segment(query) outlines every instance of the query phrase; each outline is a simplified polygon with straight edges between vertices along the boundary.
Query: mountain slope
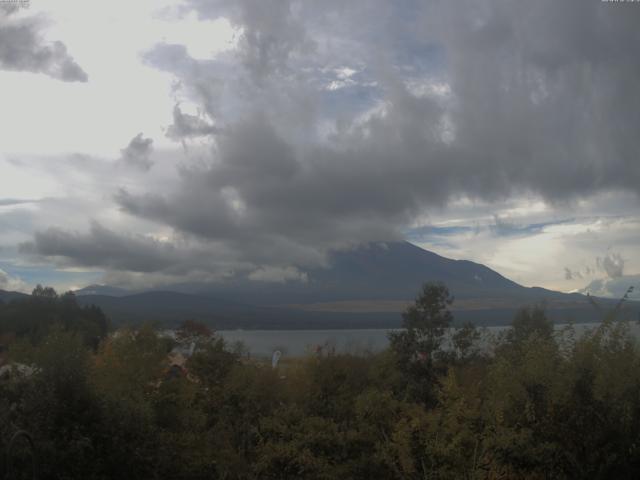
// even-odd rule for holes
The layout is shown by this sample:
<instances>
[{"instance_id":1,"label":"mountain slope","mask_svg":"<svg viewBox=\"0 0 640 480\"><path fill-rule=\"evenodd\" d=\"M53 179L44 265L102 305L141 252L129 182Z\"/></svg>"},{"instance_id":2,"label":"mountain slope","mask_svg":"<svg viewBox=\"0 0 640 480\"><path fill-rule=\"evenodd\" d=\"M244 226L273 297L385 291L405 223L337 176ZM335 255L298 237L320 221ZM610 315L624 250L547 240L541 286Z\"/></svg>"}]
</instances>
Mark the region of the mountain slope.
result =
<instances>
[{"instance_id":1,"label":"mountain slope","mask_svg":"<svg viewBox=\"0 0 640 480\"><path fill-rule=\"evenodd\" d=\"M24 298L25 298L29 295L19 292L9 291L0 290L0 301L7 303L13 300Z\"/></svg>"},{"instance_id":2,"label":"mountain slope","mask_svg":"<svg viewBox=\"0 0 640 480\"><path fill-rule=\"evenodd\" d=\"M133 293L128 290L121 288L105 285L100 285L94 284L74 291L76 296L99 295L115 297L120 297L130 295Z\"/></svg>"},{"instance_id":3,"label":"mountain slope","mask_svg":"<svg viewBox=\"0 0 640 480\"><path fill-rule=\"evenodd\" d=\"M318 268L306 271L308 282L265 283L239 278L223 283L210 285L184 285L175 287L187 292L261 305L305 304L323 302L350 301L413 300L425 281L439 281L446 284L456 299L514 299L533 300L545 298L569 298L564 294L538 288L524 287L508 279L486 266L466 260L451 260L406 242L397 242L382 244L373 244L348 251L333 253L326 268Z\"/></svg>"},{"instance_id":4,"label":"mountain slope","mask_svg":"<svg viewBox=\"0 0 640 480\"><path fill-rule=\"evenodd\" d=\"M352 328L382 326L387 327L399 326L401 319L400 314L417 295L422 284L427 281L440 281L446 284L455 298L452 310L458 321L470 320L482 324L507 324L520 307L537 303L544 303L550 316L557 321L597 321L600 315L589 303L587 297L579 294L566 294L535 287L530 288L519 285L487 267L470 261L449 259L404 242L371 245L333 254L327 267L306 271L307 282L259 282L240 277L216 284L189 284L175 285L167 290L125 295L122 290L104 286L87 288L78 299L83 304L94 303L103 308L108 315L117 321L134 322L153 320L172 323L189 318L201 319L219 328ZM636 318L639 304L631 302L627 308ZM118 295L87 295L90 291L114 292ZM609 309L616 302L602 299L602 306Z\"/></svg>"}]
</instances>

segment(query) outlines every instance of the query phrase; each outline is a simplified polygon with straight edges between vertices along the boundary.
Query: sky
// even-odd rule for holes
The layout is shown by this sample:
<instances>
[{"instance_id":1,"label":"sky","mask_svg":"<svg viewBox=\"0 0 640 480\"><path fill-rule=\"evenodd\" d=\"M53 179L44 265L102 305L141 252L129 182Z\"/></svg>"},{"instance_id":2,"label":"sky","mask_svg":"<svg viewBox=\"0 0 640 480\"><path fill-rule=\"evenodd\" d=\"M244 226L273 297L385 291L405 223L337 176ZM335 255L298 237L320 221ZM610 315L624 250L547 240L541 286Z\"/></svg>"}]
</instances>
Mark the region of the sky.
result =
<instances>
[{"instance_id":1,"label":"sky","mask_svg":"<svg viewBox=\"0 0 640 480\"><path fill-rule=\"evenodd\" d=\"M218 282L238 274L260 282L305 282L305 269L326 265L330 251L349 249L363 243L406 240L447 257L481 262L522 285L619 297L632 285L640 291L640 91L636 85L640 74L640 3L587 0L516 2L504 0L408 1L356 0L150 0L94 2L83 0L4 0L0 2L0 289L28 291L39 282L64 290L99 283L129 288L150 288L185 282Z\"/></svg>"}]
</instances>

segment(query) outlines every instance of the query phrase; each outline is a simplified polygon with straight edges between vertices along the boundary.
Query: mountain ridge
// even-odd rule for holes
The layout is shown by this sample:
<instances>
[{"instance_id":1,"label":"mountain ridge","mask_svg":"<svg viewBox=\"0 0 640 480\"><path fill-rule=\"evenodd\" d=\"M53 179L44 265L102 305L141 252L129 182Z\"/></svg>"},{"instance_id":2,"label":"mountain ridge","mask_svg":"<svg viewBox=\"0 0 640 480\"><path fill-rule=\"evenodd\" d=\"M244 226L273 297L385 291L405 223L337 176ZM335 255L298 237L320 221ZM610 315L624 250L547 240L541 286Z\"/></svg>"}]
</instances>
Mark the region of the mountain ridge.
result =
<instances>
[{"instance_id":1,"label":"mountain ridge","mask_svg":"<svg viewBox=\"0 0 640 480\"><path fill-rule=\"evenodd\" d=\"M21 292L1 290L0 288L0 301L7 303L13 300L24 298L27 298L29 295Z\"/></svg>"},{"instance_id":2,"label":"mountain ridge","mask_svg":"<svg viewBox=\"0 0 640 480\"><path fill-rule=\"evenodd\" d=\"M590 322L599 320L599 313L583 294L558 292L538 287L522 286L484 265L467 260L452 260L406 242L370 244L350 250L333 253L326 268L308 269L306 282L291 282L273 283L253 281L239 276L218 284L180 284L153 290L131 292L121 288L107 285L91 285L75 292L79 302L85 305L96 304L118 323L141 323L150 320L172 325L187 318L202 320L218 328L351 328L396 327L401 324L401 312L413 301L426 281L439 281L447 285L455 300L451 308L457 322L470 321L485 325L509 324L517 310L527 305L543 304L554 321ZM600 299L602 306L609 308L616 304L616 300ZM630 310L640 310L640 303L631 304Z\"/></svg>"}]
</instances>

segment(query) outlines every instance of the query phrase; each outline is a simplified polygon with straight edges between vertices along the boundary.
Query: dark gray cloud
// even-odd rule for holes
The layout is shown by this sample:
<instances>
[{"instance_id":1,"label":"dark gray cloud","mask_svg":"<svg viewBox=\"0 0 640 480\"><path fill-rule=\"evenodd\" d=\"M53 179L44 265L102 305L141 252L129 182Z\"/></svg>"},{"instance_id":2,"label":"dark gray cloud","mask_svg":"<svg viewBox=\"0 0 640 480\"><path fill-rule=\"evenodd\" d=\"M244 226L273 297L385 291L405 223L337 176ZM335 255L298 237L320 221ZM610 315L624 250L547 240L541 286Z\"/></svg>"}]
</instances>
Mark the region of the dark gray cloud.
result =
<instances>
[{"instance_id":1,"label":"dark gray cloud","mask_svg":"<svg viewBox=\"0 0 640 480\"><path fill-rule=\"evenodd\" d=\"M74 60L69 54L64 43L58 41L48 42L42 36L41 32L45 25L44 19L39 16L31 16L24 18L14 18L13 14L18 10L14 7L0 5L0 69L38 73L42 73L62 81L75 81L84 82L88 81L88 75Z\"/></svg>"},{"instance_id":2,"label":"dark gray cloud","mask_svg":"<svg viewBox=\"0 0 640 480\"><path fill-rule=\"evenodd\" d=\"M19 251L36 263L49 263L52 259L59 267L78 266L89 267L111 272L105 279L125 285L136 286L153 284L158 285L180 281L218 281L226 277L241 274L260 281L287 281L292 279L305 280L304 274L286 265L253 263L247 262L239 256L237 251L222 243L207 243L189 242L179 237L158 240L149 236L119 233L105 227L97 222L92 222L89 231L85 233L68 231L57 228L52 228L36 233L33 240L19 244ZM140 281L140 274L145 277Z\"/></svg>"},{"instance_id":3,"label":"dark gray cloud","mask_svg":"<svg viewBox=\"0 0 640 480\"><path fill-rule=\"evenodd\" d=\"M640 122L640 59L638 55L640 7L574 0L525 2L493 1L428 2L332 1L328 2L191 0L187 3L204 18L228 17L243 32L239 50L215 60L194 60L182 46L161 44L144 55L149 65L174 73L182 90L205 112L201 116L187 115L177 105L167 134L175 139L203 136L212 142L207 157L181 170L176 182L161 191L122 188L114 197L120 208L134 217L154 222L202 245L223 245L238 260L260 266L321 263L326 250L365 241L398 239L419 215L461 198L492 204L527 195L555 205L566 205L602 192L626 192L636 205L640 191L640 167L636 127ZM113 259L110 268L152 272L153 254L144 268L124 252L120 260L116 241L111 249L96 251ZM37 236L31 250L42 254L64 256L84 265L91 261L90 245L53 254ZM330 83L331 73L346 66L357 72L346 87ZM54 230L55 245L78 243L78 237ZM190 265L190 260L159 254L157 270L165 269L168 260ZM515 226L496 216L496 233L514 231ZM623 267L612 257L606 270L613 278Z\"/></svg>"},{"instance_id":4,"label":"dark gray cloud","mask_svg":"<svg viewBox=\"0 0 640 480\"><path fill-rule=\"evenodd\" d=\"M69 232L58 228L50 228L44 231L36 233L32 242L26 242L20 245L20 251L25 254L59 259L61 265L68 264L67 259L73 259L73 263L89 267L96 267L119 270L130 270L138 272L150 272L175 269L181 262L181 252L171 243L162 242L140 235L127 235L119 234L107 228L96 222L92 222L91 227L88 233Z\"/></svg>"},{"instance_id":5,"label":"dark gray cloud","mask_svg":"<svg viewBox=\"0 0 640 480\"><path fill-rule=\"evenodd\" d=\"M500 2L446 2L425 18L425 32L433 32L445 48L450 79L457 106L452 115L458 145L469 158L496 175L497 184L535 191L551 201L591 194L599 189L618 188L639 192L640 165L637 161L638 148L632 126L639 120L640 93L632 89L633 78L640 73L640 63L632 48L620 47L640 41L640 32L632 26L640 17L640 9L616 8L601 2L566 1L559 5L549 1L520 3Z\"/></svg>"},{"instance_id":6,"label":"dark gray cloud","mask_svg":"<svg viewBox=\"0 0 640 480\"><path fill-rule=\"evenodd\" d=\"M167 130L167 137L179 141L190 138L212 135L218 132L217 128L209 123L201 117L184 113L181 110L179 105L175 105L173 112L173 123Z\"/></svg>"},{"instance_id":7,"label":"dark gray cloud","mask_svg":"<svg viewBox=\"0 0 640 480\"><path fill-rule=\"evenodd\" d=\"M361 158L362 170L345 177L339 165L345 158L341 153L325 149L308 151L303 158L260 116L229 129L219 140L216 163L183 170L175 191L164 195L152 193L137 195L122 191L116 195L116 201L126 211L134 215L172 226L177 230L208 240L221 240L258 250L275 249L291 256L291 244L313 249L365 240L371 235L385 239L400 238L395 226L402 222L400 218L388 225L380 222L380 216L406 215L402 208L412 200L398 197L391 184L385 193L376 177L379 173L367 171L365 158ZM290 245L282 249L278 245Z\"/></svg>"},{"instance_id":8,"label":"dark gray cloud","mask_svg":"<svg viewBox=\"0 0 640 480\"><path fill-rule=\"evenodd\" d=\"M144 138L142 133L138 133L130 142L127 147L121 150L121 160L127 164L143 170L149 170L153 165L153 161L149 158L153 150L153 139L149 138Z\"/></svg>"},{"instance_id":9,"label":"dark gray cloud","mask_svg":"<svg viewBox=\"0 0 640 480\"><path fill-rule=\"evenodd\" d=\"M573 270L568 267L564 267L565 277L566 280L582 279L583 277L582 273L581 272L577 270Z\"/></svg>"},{"instance_id":10,"label":"dark gray cloud","mask_svg":"<svg viewBox=\"0 0 640 480\"><path fill-rule=\"evenodd\" d=\"M391 171L417 167L422 181L433 191L443 179L448 185L439 195L444 202L450 194L459 193L493 199L529 191L555 201L591 194L599 189L620 188L639 193L640 166L634 128L640 118L640 94L633 86L640 67L634 48L640 34L634 26L640 18L640 9L607 5L600 2L566 1L560 7L552 1L516 4L509 2L423 2L395 8L406 14L389 14L389 7L374 1L367 17L358 4L345 9L332 2L311 8L299 2L279 2L280 8L253 8L256 2L200 2L195 0L191 3L204 17L231 16L245 29L258 29L266 33L256 36L259 51L269 52L270 41L294 29L296 38L317 37L323 41L329 32L341 34L344 45L356 44L349 51L359 55L351 63L367 63L371 77L380 85L380 101L387 104L386 114L362 124L346 123L344 130L371 133L367 141L338 129L338 137L353 153L342 161L344 170L360 167L351 157L375 148L381 164L375 167ZM421 64L432 56L428 47L442 51L442 65L430 65L431 77L443 79L451 86L451 100L445 108L430 98L418 98L405 82ZM287 126L299 119L297 91L279 100L265 84L260 90L250 91L248 101L261 105L260 97L267 96L272 103L260 110L278 111L272 118L274 124ZM281 58L289 70L302 71L302 67L314 67L314 58L324 59L322 50L308 59L286 55ZM367 18L379 17L382 11L392 23L383 31L366 30ZM288 89L291 76L277 69L269 71L275 85ZM451 124L451 142L443 146L438 134L446 123ZM338 27L327 26L327 19L342 16ZM287 132L285 140L297 143L300 139ZM375 39L375 50L367 48L367 43ZM353 31L339 26L346 23ZM309 79L299 74L301 82ZM295 120L281 118L287 114Z\"/></svg>"}]
</instances>

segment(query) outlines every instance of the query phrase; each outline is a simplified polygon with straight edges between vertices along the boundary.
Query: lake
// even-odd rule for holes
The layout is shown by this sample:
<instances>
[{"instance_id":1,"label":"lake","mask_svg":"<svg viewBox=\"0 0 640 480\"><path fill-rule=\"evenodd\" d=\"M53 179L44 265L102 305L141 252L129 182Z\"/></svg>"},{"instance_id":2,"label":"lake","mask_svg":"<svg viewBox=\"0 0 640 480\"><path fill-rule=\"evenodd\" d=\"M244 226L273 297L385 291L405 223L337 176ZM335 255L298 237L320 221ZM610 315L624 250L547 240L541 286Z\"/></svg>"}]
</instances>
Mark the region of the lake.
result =
<instances>
[{"instance_id":1,"label":"lake","mask_svg":"<svg viewBox=\"0 0 640 480\"><path fill-rule=\"evenodd\" d=\"M284 356L298 356L313 352L317 346L327 345L339 352L361 353L369 351L376 352L383 350L388 346L387 333L391 330L385 329L330 329L326 330L222 330L217 332L230 344L240 341L245 345L254 356L269 357L276 350L280 350ZM596 327L596 323L574 324L577 334ZM485 327L486 333L490 335L495 335L509 327L499 326L501 327ZM636 337L640 337L640 326L633 322L630 326L632 332ZM556 329L565 328L566 324L557 324Z\"/></svg>"}]
</instances>

